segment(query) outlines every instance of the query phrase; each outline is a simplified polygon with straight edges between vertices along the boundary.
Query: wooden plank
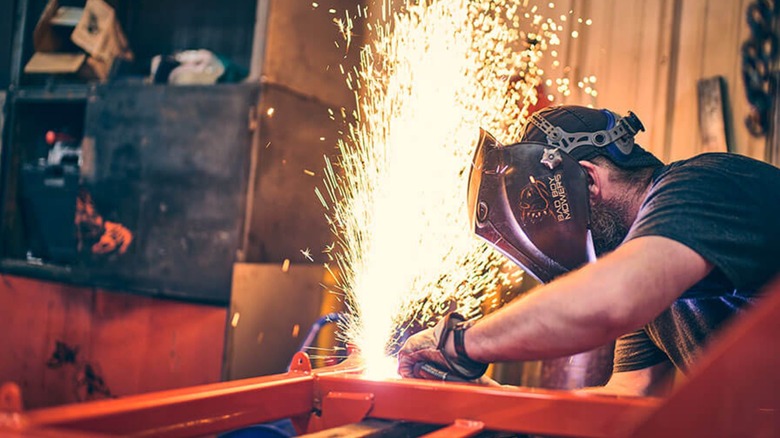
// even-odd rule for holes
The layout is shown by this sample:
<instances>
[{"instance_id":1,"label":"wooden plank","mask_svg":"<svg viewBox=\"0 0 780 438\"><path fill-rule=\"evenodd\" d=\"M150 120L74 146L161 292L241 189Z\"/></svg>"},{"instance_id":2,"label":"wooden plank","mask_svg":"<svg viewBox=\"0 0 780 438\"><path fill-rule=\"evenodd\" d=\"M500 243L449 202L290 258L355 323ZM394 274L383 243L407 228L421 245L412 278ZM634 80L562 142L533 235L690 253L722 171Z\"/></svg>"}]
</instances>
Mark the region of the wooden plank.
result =
<instances>
[{"instance_id":1,"label":"wooden plank","mask_svg":"<svg viewBox=\"0 0 780 438\"><path fill-rule=\"evenodd\" d=\"M558 50L562 54L559 58L571 81L572 96L563 100L567 103L609 108L622 113L631 109L638 114L648 128L648 132L639 135L639 143L661 156L665 127L665 95L668 84L670 33L672 1L622 2L610 0L596 3L587 1L576 1L569 3L573 11L565 32L560 32L561 44ZM577 82L586 77L595 76L598 96L594 98L577 88ZM573 29L579 33L577 38L570 37Z\"/></svg>"},{"instance_id":2,"label":"wooden plank","mask_svg":"<svg viewBox=\"0 0 780 438\"><path fill-rule=\"evenodd\" d=\"M651 115L646 126L648 130L649 140L644 146L662 160L666 160L665 148L666 140L671 128L668 123L668 111L669 94L673 86L671 82L677 65L673 60L673 44L675 33L673 28L676 22L675 18L676 0L663 0L659 6L658 14L656 18L657 35L651 37L655 42L657 48L655 54L655 64L647 73L656 78L652 88L653 96L650 101L650 109L643 109L643 114L646 112Z\"/></svg>"},{"instance_id":3,"label":"wooden plank","mask_svg":"<svg viewBox=\"0 0 780 438\"><path fill-rule=\"evenodd\" d=\"M150 344L155 341L150 336L150 331L156 331L157 327L149 327L149 309L140 301L122 294L114 296L102 291L97 291L92 316L95 327L90 340L93 352L91 364L98 368L111 394L122 395L133 393L132 389L143 385L142 369ZM160 366L160 357L155 357L155 364L148 364L161 372L165 370ZM122 362L122 368L115 368L110 365ZM160 330L156 336L164 336L164 332ZM126 348L116 348L121 345Z\"/></svg>"},{"instance_id":4,"label":"wooden plank","mask_svg":"<svg viewBox=\"0 0 780 438\"><path fill-rule=\"evenodd\" d=\"M698 81L699 120L700 144L700 152L727 152L729 148L726 114L724 101L726 86L723 76L718 75Z\"/></svg>"},{"instance_id":5,"label":"wooden plank","mask_svg":"<svg viewBox=\"0 0 780 438\"><path fill-rule=\"evenodd\" d=\"M138 392L146 392L164 388L174 388L215 382L220 379L224 348L224 328L226 324L227 308L203 305L188 305L174 301L164 301L148 307L151 311L149 317L149 339L153 341L147 351L147 356L160 358L160 368L155 371L143 367L144 383L138 386Z\"/></svg>"}]
</instances>

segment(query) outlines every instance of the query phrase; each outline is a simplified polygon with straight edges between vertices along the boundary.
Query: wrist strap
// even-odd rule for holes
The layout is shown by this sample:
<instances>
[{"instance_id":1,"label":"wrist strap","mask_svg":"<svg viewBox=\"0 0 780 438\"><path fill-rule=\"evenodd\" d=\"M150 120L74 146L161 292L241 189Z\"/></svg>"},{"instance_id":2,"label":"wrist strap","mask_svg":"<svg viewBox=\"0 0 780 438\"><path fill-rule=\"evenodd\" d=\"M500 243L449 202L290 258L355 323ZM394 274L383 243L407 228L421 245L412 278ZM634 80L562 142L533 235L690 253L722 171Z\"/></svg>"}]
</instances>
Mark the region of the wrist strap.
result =
<instances>
[{"instance_id":1,"label":"wrist strap","mask_svg":"<svg viewBox=\"0 0 780 438\"><path fill-rule=\"evenodd\" d=\"M465 331L469 328L474 324L474 320L469 320L457 323L453 330L453 334L454 344L455 350L459 358L474 362L468 355L465 348Z\"/></svg>"},{"instance_id":2,"label":"wrist strap","mask_svg":"<svg viewBox=\"0 0 780 438\"><path fill-rule=\"evenodd\" d=\"M475 322L466 320L463 316L457 313L450 313L447 317L437 347L447 364L453 373L465 379L470 380L478 378L484 374L487 369L488 365L480 362L475 361L469 358L465 351L464 340L464 332ZM455 347L456 353L456 358L451 358L447 355L445 347L449 334L454 331L454 337L453 339Z\"/></svg>"}]
</instances>

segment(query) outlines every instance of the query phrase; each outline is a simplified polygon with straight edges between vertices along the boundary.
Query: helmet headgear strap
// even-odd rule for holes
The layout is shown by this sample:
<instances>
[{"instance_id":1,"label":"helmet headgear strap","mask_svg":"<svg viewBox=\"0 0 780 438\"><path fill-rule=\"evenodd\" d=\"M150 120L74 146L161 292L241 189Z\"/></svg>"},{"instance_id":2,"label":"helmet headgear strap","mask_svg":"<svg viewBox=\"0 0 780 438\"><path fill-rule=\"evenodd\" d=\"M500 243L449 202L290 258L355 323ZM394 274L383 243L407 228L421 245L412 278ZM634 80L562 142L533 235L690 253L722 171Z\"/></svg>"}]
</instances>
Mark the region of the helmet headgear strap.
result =
<instances>
[{"instance_id":1,"label":"helmet headgear strap","mask_svg":"<svg viewBox=\"0 0 780 438\"><path fill-rule=\"evenodd\" d=\"M586 145L598 147L605 147L614 143L624 156L630 154L634 145L633 137L640 131L644 131L644 125L633 112L629 111L628 115L618 119L614 126L608 129L591 132L577 132L571 133L564 130L560 127L552 124L539 113L532 114L529 121L546 134L548 144L559 148L568 153L578 147Z\"/></svg>"}]
</instances>

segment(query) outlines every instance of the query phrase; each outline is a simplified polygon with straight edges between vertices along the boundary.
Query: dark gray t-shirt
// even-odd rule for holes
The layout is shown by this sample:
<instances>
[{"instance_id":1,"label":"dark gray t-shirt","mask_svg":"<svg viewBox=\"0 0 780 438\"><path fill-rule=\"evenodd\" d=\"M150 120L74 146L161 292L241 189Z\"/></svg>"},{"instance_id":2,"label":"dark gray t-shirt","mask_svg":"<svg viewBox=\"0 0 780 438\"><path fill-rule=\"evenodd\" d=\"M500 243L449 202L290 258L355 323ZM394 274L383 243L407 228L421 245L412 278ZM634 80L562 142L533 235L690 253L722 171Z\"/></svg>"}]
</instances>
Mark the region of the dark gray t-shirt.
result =
<instances>
[{"instance_id":1,"label":"dark gray t-shirt","mask_svg":"<svg viewBox=\"0 0 780 438\"><path fill-rule=\"evenodd\" d=\"M664 236L688 246L714 265L713 271L704 279L685 292L672 306L643 328L620 338L616 344L614 372L637 370L669 360L681 370L686 371L710 335L757 298L761 288L780 272L780 169L765 163L735 154L711 153L676 162L658 169L654 174L651 188L625 241L644 236Z\"/></svg>"}]
</instances>

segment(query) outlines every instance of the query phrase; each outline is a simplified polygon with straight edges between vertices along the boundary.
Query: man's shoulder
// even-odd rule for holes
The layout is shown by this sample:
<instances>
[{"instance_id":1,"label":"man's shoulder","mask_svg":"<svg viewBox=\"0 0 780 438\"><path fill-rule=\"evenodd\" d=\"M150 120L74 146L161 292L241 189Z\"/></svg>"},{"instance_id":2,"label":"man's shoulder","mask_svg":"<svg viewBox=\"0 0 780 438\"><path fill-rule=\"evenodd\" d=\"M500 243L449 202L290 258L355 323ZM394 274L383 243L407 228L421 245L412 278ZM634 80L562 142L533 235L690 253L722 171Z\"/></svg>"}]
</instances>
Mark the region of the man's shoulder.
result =
<instances>
[{"instance_id":1,"label":"man's shoulder","mask_svg":"<svg viewBox=\"0 0 780 438\"><path fill-rule=\"evenodd\" d=\"M664 166L657 171L654 176L655 181L680 178L705 179L709 176L716 180L727 180L734 178L750 177L748 179L763 179L771 183L780 184L780 169L768 163L735 153L703 153L687 159L676 161Z\"/></svg>"},{"instance_id":2,"label":"man's shoulder","mask_svg":"<svg viewBox=\"0 0 780 438\"><path fill-rule=\"evenodd\" d=\"M767 204L771 204L773 209L780 207L780 169L767 163L737 154L723 153L706 153L687 159L674 162L657 170L653 177L653 181L645 199L644 203L668 207L670 203L680 207L682 204L708 202L728 208L734 208L732 204L736 202L762 209L768 208Z\"/></svg>"},{"instance_id":3,"label":"man's shoulder","mask_svg":"<svg viewBox=\"0 0 780 438\"><path fill-rule=\"evenodd\" d=\"M735 153L719 152L709 152L696 155L692 157L673 162L663 167L674 169L684 169L701 167L706 168L714 167L719 168L734 166L742 166L766 168L780 173L780 169L768 163L743 155Z\"/></svg>"}]
</instances>

